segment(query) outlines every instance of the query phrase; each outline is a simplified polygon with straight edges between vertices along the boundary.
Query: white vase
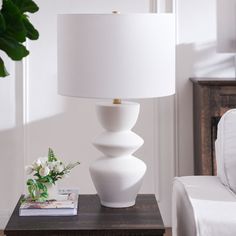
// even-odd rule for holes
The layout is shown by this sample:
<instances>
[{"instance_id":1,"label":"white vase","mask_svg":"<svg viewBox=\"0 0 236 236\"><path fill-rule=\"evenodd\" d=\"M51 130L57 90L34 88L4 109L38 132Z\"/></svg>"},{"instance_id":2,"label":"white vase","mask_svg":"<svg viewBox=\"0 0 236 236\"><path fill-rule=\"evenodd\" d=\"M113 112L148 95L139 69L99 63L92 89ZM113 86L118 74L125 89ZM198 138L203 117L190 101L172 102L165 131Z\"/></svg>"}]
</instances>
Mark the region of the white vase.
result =
<instances>
[{"instance_id":1,"label":"white vase","mask_svg":"<svg viewBox=\"0 0 236 236\"><path fill-rule=\"evenodd\" d=\"M134 205L137 194L141 186L146 169L145 163L132 155L143 143L143 139L133 132L131 131L137 120L139 112L139 104L128 102L120 104L101 103L97 105L97 112L99 120L105 130L102 134L97 137L93 143L105 156L103 156L91 164L90 169L91 176L102 205L117 208L128 207Z\"/></svg>"},{"instance_id":2,"label":"white vase","mask_svg":"<svg viewBox=\"0 0 236 236\"><path fill-rule=\"evenodd\" d=\"M48 183L46 184L45 184L47 188L48 195L47 200L54 200L55 198L55 201L58 197L58 188L57 183L54 184Z\"/></svg>"}]
</instances>

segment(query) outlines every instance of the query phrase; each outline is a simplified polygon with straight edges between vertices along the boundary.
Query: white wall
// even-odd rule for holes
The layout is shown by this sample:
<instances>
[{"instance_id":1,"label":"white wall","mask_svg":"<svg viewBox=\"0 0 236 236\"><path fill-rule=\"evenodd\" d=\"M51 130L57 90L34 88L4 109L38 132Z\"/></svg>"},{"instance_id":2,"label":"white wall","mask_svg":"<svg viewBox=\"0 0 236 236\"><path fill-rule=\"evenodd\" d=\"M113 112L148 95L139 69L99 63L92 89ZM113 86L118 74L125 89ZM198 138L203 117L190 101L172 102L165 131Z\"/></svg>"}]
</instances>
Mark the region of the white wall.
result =
<instances>
[{"instance_id":1,"label":"white wall","mask_svg":"<svg viewBox=\"0 0 236 236\"><path fill-rule=\"evenodd\" d=\"M9 77L0 79L0 154L0 194L0 229L8 218L15 204L18 199L20 194L23 190L22 186L23 176L23 164L24 166L23 157L23 126L22 113L23 109L22 96L22 80L15 75L18 73L19 64L12 63L3 53L2 55L6 63L6 66L10 75Z\"/></svg>"}]
</instances>

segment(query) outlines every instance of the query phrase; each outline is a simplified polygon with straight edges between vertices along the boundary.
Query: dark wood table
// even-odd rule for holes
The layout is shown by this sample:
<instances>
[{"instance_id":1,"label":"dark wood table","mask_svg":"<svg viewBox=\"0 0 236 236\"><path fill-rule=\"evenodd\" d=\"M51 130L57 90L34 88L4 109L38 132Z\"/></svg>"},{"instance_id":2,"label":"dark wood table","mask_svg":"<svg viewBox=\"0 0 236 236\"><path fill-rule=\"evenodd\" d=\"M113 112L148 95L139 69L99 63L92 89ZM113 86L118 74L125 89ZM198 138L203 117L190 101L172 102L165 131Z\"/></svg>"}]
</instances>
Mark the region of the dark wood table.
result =
<instances>
[{"instance_id":1,"label":"dark wood table","mask_svg":"<svg viewBox=\"0 0 236 236\"><path fill-rule=\"evenodd\" d=\"M56 217L34 216L19 216L19 207L20 203L19 201L4 231L7 236L19 235L26 236L42 235L55 236L73 235L82 236L128 236L164 236L165 230L160 212L154 194L140 194L137 198L136 205L128 208L116 209L108 208L101 206L97 195L80 195L79 200L79 208L77 216L60 216Z\"/></svg>"}]
</instances>

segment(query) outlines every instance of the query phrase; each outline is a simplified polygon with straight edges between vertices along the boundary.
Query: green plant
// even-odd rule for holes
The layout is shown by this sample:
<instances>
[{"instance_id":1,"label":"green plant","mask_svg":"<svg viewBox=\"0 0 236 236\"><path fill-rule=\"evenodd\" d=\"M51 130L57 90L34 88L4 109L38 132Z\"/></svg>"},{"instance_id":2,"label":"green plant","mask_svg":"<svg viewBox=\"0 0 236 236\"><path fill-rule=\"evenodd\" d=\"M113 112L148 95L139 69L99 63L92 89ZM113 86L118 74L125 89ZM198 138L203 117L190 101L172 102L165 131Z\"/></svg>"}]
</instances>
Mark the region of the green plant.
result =
<instances>
[{"instance_id":1,"label":"green plant","mask_svg":"<svg viewBox=\"0 0 236 236\"><path fill-rule=\"evenodd\" d=\"M32 174L36 178L31 178L27 180L27 185L30 199L34 201L43 201L47 200L48 197L48 193L47 184L55 184L57 180L61 179L69 174L72 169L81 163L77 162L72 164L64 165L55 155L52 149L50 148L49 148L47 157L43 157L39 158L31 165L26 166L26 172L28 175Z\"/></svg>"},{"instance_id":2,"label":"green plant","mask_svg":"<svg viewBox=\"0 0 236 236\"><path fill-rule=\"evenodd\" d=\"M4 51L11 59L16 61L20 60L25 57L29 54L29 52L23 43L25 42L27 38L34 40L38 39L39 35L38 31L34 27L29 20L27 13L36 13L39 9L35 2L31 0L2 0L2 7L0 11L0 50ZM3 59L0 56L0 77L4 77L9 75L5 67Z\"/></svg>"}]
</instances>

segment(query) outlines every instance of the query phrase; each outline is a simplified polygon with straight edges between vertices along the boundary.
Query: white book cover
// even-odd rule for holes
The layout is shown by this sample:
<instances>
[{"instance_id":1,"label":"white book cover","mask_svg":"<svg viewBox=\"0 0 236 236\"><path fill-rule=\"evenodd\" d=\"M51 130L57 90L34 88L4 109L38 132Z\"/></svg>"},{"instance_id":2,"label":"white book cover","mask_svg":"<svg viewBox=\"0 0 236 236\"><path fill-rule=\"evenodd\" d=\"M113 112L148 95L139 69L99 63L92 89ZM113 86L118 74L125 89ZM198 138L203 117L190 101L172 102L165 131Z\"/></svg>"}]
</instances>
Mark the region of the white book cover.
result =
<instances>
[{"instance_id":1,"label":"white book cover","mask_svg":"<svg viewBox=\"0 0 236 236\"><path fill-rule=\"evenodd\" d=\"M78 203L78 191L75 191L71 192L68 190L59 190L59 194L57 199L55 200L50 200L43 202L39 202L27 200L21 204L19 212L20 217L21 216L58 216L73 215L77 215Z\"/></svg>"}]
</instances>

